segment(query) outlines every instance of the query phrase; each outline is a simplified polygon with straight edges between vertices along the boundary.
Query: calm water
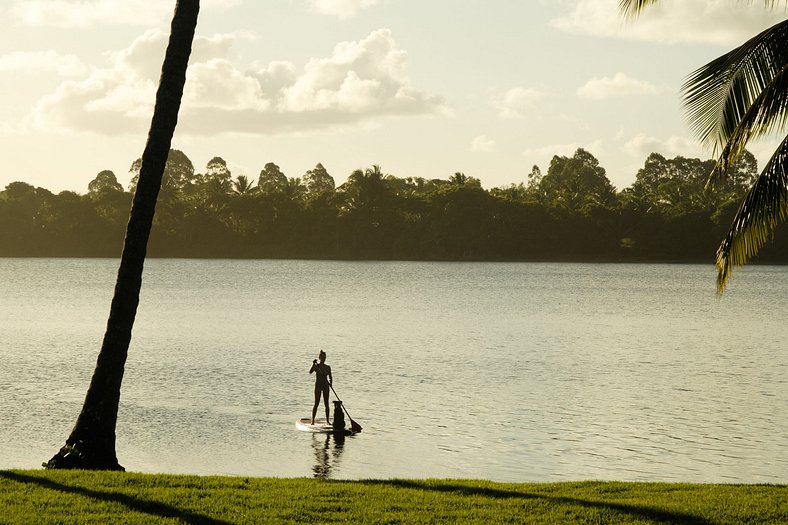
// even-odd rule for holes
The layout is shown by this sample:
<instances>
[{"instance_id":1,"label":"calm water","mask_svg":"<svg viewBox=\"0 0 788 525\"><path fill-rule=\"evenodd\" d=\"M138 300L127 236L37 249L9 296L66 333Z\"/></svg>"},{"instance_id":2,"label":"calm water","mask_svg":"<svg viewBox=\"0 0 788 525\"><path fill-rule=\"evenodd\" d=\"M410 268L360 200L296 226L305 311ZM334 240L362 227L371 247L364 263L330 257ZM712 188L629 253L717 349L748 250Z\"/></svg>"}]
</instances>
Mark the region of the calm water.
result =
<instances>
[{"instance_id":1,"label":"calm water","mask_svg":"<svg viewBox=\"0 0 788 525\"><path fill-rule=\"evenodd\" d=\"M131 471L269 476L321 476L339 478L438 477L485 478L504 481L543 481L575 479L673 480L701 482L788 482L788 267L751 267L737 273L724 298L715 298L712 267L684 265L498 264L149 260L124 382L118 426L118 458ZM0 468L36 468L60 448L78 415L102 337L117 268L115 260L0 259ZM343 441L294 431L294 420L310 414L313 383L307 372L320 347L326 350L338 393L364 432Z\"/></svg>"}]
</instances>

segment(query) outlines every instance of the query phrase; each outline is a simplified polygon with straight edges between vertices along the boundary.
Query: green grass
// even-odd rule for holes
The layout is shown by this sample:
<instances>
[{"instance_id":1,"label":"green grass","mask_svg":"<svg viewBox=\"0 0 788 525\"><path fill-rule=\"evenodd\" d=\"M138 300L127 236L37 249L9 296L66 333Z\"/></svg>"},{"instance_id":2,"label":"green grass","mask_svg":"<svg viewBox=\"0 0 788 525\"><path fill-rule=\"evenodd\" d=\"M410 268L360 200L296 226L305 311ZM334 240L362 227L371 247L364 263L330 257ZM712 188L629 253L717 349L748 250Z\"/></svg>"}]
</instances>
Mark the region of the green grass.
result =
<instances>
[{"instance_id":1,"label":"green grass","mask_svg":"<svg viewBox=\"0 0 788 525\"><path fill-rule=\"evenodd\" d=\"M518 484L460 480L388 480L328 481L301 479L208 477L77 471L0 471L0 524L68 524L163 523L212 524L309 523L373 523L378 524L461 523L465 524L522 523L559 524L574 523L774 524L788 522L788 487L784 485L719 485L601 482Z\"/></svg>"}]
</instances>

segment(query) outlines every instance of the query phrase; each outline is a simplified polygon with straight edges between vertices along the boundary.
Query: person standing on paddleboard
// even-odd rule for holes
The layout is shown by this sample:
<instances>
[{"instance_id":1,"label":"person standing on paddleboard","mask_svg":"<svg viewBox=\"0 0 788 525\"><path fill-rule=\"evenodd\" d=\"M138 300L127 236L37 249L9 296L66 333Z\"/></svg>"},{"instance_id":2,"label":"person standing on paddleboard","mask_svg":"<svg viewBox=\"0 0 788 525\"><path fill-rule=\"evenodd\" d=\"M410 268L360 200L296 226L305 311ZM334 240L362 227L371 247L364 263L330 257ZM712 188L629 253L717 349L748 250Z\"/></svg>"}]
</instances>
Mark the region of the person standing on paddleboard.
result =
<instances>
[{"instance_id":1,"label":"person standing on paddleboard","mask_svg":"<svg viewBox=\"0 0 788 525\"><path fill-rule=\"evenodd\" d=\"M316 378L314 391L315 399L312 414L312 424L314 425L315 418L322 394L326 416L326 424L329 424L329 391L333 381L331 373L331 369L329 365L325 364L326 354L322 349L317 359L313 360L313 364L309 372L311 374L316 372Z\"/></svg>"}]
</instances>

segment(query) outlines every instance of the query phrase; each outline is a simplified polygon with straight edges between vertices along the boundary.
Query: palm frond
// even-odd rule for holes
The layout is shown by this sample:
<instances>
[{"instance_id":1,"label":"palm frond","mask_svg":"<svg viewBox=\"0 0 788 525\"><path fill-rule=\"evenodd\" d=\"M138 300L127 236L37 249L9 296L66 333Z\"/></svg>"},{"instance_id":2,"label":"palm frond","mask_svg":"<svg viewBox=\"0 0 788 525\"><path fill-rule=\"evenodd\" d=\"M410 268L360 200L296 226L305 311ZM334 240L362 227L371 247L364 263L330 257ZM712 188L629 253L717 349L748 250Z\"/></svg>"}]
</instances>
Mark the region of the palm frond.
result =
<instances>
[{"instance_id":1,"label":"palm frond","mask_svg":"<svg viewBox=\"0 0 788 525\"><path fill-rule=\"evenodd\" d=\"M757 35L739 47L703 66L690 75L682 88L686 110L690 124L701 140L716 150L729 142L743 118L754 102L788 63L788 20L777 24Z\"/></svg>"},{"instance_id":2,"label":"palm frond","mask_svg":"<svg viewBox=\"0 0 788 525\"><path fill-rule=\"evenodd\" d=\"M619 0L619 10L625 18L634 18L647 7L658 2L660 0Z\"/></svg>"},{"instance_id":3,"label":"palm frond","mask_svg":"<svg viewBox=\"0 0 788 525\"><path fill-rule=\"evenodd\" d=\"M779 128L783 128L788 120L788 66L784 65L774 78L755 99L742 118L731 135L707 181L707 187L711 186L715 181L725 175L742 153L750 140L759 136L768 134Z\"/></svg>"},{"instance_id":4,"label":"palm frond","mask_svg":"<svg viewBox=\"0 0 788 525\"><path fill-rule=\"evenodd\" d=\"M619 0L619 10L624 17L629 18L633 18L640 14L646 7L659 2L659 0ZM788 3L786 0L764 0L765 6L770 9L772 9L782 1ZM748 0L749 4L752 0Z\"/></svg>"},{"instance_id":5,"label":"palm frond","mask_svg":"<svg viewBox=\"0 0 788 525\"><path fill-rule=\"evenodd\" d=\"M788 135L783 141L769 161L753 186L745 197L733 220L730 230L718 249L716 264L718 274L717 281L717 293L723 292L734 268L745 264L773 235L776 226L788 216Z\"/></svg>"}]
</instances>

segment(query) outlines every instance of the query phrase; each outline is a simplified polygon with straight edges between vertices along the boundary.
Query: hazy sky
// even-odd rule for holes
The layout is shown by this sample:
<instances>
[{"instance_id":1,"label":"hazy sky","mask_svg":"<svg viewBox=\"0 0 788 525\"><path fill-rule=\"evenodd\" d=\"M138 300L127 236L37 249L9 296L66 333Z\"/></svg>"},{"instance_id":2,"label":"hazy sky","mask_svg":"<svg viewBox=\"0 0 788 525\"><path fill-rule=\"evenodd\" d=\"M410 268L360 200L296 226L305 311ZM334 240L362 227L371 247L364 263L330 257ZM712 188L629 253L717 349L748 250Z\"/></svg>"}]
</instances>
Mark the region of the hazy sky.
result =
<instances>
[{"instance_id":1,"label":"hazy sky","mask_svg":"<svg viewBox=\"0 0 788 525\"><path fill-rule=\"evenodd\" d=\"M618 17L616 0L203 0L179 124L173 142L202 171L211 157L224 157L234 174L256 178L266 162L276 162L289 177L299 177L320 161L340 184L355 169L378 164L397 177L447 178L457 170L480 179L485 189L524 181L535 163L545 172L553 155L570 155L580 146L597 156L616 188L629 187L649 152L709 157L710 152L699 149L685 122L677 90L688 73L784 17L785 11L768 12L761 3L729 0L667 0L632 24ZM3 155L0 188L17 179L56 191L68 189L83 193L98 171L110 168L126 186L129 166L143 151L174 0L0 0L0 151ZM763 163L771 145L764 143L751 148Z\"/></svg>"}]
</instances>

